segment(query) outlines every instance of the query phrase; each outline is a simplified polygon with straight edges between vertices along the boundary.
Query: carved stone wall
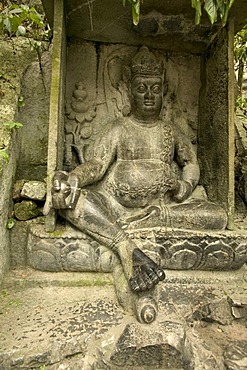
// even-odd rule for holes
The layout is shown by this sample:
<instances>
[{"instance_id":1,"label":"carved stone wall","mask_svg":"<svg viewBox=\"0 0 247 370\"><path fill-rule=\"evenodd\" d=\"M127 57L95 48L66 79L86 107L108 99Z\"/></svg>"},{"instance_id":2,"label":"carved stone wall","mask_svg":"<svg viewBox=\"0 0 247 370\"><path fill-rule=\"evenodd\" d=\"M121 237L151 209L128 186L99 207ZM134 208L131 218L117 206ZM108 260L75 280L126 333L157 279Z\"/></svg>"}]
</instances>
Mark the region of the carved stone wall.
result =
<instances>
[{"instance_id":1,"label":"carved stone wall","mask_svg":"<svg viewBox=\"0 0 247 370\"><path fill-rule=\"evenodd\" d=\"M20 131L5 128L2 124L9 122L17 121L17 103L20 92L20 81L22 72L32 60L36 59L36 53L30 49L29 40L16 38L10 41L6 41L0 40L0 63L1 67L0 90L0 144L1 154L6 154L8 159L0 156L0 237L1 241L0 248L0 284L5 273L10 268L9 237L9 231L6 227L7 221L11 213L12 201L11 192L19 153Z\"/></svg>"},{"instance_id":2,"label":"carved stone wall","mask_svg":"<svg viewBox=\"0 0 247 370\"><path fill-rule=\"evenodd\" d=\"M202 87L200 97L200 108L198 138L198 154L201 171L201 175L200 182L206 189L209 199L218 202L223 205L228 212L231 221L234 204L234 163L234 114L233 110L234 106L234 90L233 85L234 81L233 70L233 53L232 46L233 34L232 30L226 29L222 29L205 54L203 60L203 67L201 71Z\"/></svg>"},{"instance_id":3,"label":"carved stone wall","mask_svg":"<svg viewBox=\"0 0 247 370\"><path fill-rule=\"evenodd\" d=\"M29 65L25 70L22 77L21 95L25 98L25 104L19 110L18 118L24 125L21 131L21 155L18 162L18 167L16 175L16 179L40 180L42 181L46 176L47 170L46 163L47 165L48 135L49 105L50 92L51 58L50 52L45 52L41 57L41 64L38 60Z\"/></svg>"}]
</instances>

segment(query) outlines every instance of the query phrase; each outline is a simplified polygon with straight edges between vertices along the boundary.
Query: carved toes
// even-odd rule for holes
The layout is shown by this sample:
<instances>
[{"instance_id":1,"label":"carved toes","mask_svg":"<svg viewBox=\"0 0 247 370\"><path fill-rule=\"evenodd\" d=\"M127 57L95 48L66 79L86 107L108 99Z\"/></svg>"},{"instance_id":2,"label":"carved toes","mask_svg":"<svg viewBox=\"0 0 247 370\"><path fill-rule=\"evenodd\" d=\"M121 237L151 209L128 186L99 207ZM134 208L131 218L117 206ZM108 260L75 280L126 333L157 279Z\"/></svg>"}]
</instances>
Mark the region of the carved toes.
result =
<instances>
[{"instance_id":1,"label":"carved toes","mask_svg":"<svg viewBox=\"0 0 247 370\"><path fill-rule=\"evenodd\" d=\"M165 273L162 269L158 269L157 268L156 273L159 279L159 281L163 281L165 278L166 277Z\"/></svg>"},{"instance_id":2,"label":"carved toes","mask_svg":"<svg viewBox=\"0 0 247 370\"><path fill-rule=\"evenodd\" d=\"M152 288L165 278L165 273L160 269L154 270L150 268L146 270L148 271L143 271L136 275L130 278L129 281L131 289L135 292L139 292L149 290Z\"/></svg>"},{"instance_id":3,"label":"carved toes","mask_svg":"<svg viewBox=\"0 0 247 370\"><path fill-rule=\"evenodd\" d=\"M135 248L132 255L133 261L133 266L134 276L129 279L129 283L132 290L137 293L138 292L149 290L159 283L161 281L165 279L165 274L163 270L151 259L143 252L139 248Z\"/></svg>"}]
</instances>

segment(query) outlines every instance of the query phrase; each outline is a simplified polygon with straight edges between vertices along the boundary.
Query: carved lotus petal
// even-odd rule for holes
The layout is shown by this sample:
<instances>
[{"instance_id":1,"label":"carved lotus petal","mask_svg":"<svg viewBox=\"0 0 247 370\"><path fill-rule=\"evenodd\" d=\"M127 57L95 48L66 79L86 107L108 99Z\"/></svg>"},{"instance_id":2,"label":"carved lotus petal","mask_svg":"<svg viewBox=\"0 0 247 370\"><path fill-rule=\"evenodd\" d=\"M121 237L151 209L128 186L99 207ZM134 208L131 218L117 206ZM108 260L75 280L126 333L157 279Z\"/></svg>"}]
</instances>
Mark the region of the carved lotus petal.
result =
<instances>
[{"instance_id":1,"label":"carved lotus petal","mask_svg":"<svg viewBox=\"0 0 247 370\"><path fill-rule=\"evenodd\" d=\"M86 122L85 121L85 114L83 113L76 113L76 120L80 123Z\"/></svg>"},{"instance_id":2,"label":"carved lotus petal","mask_svg":"<svg viewBox=\"0 0 247 370\"><path fill-rule=\"evenodd\" d=\"M85 118L87 122L91 122L95 116L94 117L91 111L89 114L88 112L85 116Z\"/></svg>"},{"instance_id":3,"label":"carved lotus petal","mask_svg":"<svg viewBox=\"0 0 247 370\"><path fill-rule=\"evenodd\" d=\"M71 112L68 116L68 119L73 120L76 118L76 112L72 111Z\"/></svg>"},{"instance_id":4,"label":"carved lotus petal","mask_svg":"<svg viewBox=\"0 0 247 370\"><path fill-rule=\"evenodd\" d=\"M79 113L83 113L87 112L88 108L88 104L81 101L75 101L72 103L72 107L75 112Z\"/></svg>"}]
</instances>

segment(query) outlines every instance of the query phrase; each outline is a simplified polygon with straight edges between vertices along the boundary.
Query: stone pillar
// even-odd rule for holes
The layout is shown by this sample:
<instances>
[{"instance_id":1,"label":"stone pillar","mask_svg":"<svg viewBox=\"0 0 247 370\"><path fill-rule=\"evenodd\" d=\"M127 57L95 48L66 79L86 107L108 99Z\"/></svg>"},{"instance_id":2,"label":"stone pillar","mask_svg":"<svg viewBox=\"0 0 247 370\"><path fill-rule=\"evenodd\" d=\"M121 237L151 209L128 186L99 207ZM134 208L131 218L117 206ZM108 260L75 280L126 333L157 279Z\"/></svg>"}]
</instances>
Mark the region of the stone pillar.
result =
<instances>
[{"instance_id":1,"label":"stone pillar","mask_svg":"<svg viewBox=\"0 0 247 370\"><path fill-rule=\"evenodd\" d=\"M233 40L234 36L233 23L231 20L227 27L220 29L211 44L210 44L202 58L201 79L202 85L200 97L199 122L198 133L198 157L200 162L201 174L200 183L205 186L209 199L222 205L226 210L228 214L228 228L233 228L234 206L234 103L234 89Z\"/></svg>"},{"instance_id":2,"label":"stone pillar","mask_svg":"<svg viewBox=\"0 0 247 370\"><path fill-rule=\"evenodd\" d=\"M51 182L55 171L62 169L63 160L64 138L64 90L65 72L66 68L65 64L66 56L66 40L65 29L64 8L64 4L63 0L54 0L54 7L53 38L52 61L52 71L51 82L50 103L49 125L48 142L47 175L47 197L46 204L44 208L44 212L47 216L46 223L46 227L48 231L54 231L55 227L56 219L55 209L51 209Z\"/></svg>"}]
</instances>

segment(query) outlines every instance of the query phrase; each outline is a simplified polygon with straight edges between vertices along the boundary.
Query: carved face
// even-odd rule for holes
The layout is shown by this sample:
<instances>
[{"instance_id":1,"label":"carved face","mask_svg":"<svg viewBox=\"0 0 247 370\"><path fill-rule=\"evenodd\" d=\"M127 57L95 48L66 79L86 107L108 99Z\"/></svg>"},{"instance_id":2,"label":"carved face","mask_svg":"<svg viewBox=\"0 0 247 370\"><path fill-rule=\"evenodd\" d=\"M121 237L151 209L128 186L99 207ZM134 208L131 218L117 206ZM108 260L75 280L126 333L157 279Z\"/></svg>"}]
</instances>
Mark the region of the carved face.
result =
<instances>
[{"instance_id":1,"label":"carved face","mask_svg":"<svg viewBox=\"0 0 247 370\"><path fill-rule=\"evenodd\" d=\"M162 79L157 76L136 76L132 81L131 87L132 101L132 113L134 117L140 120L145 121L151 121L156 120L159 116L162 107L163 95L163 86Z\"/></svg>"}]
</instances>

